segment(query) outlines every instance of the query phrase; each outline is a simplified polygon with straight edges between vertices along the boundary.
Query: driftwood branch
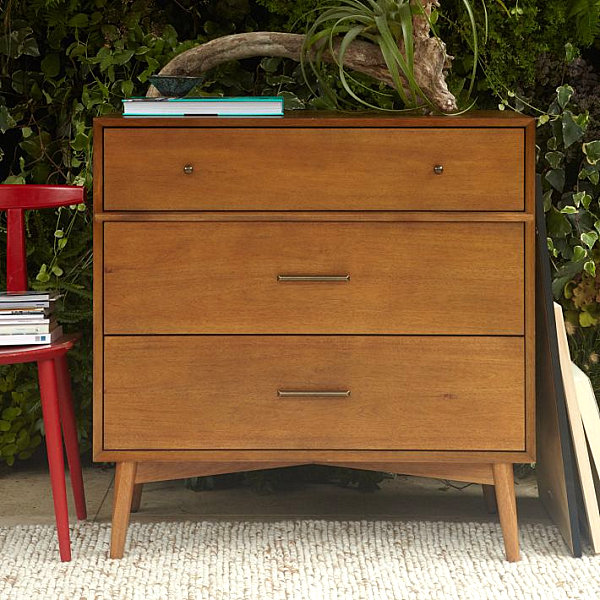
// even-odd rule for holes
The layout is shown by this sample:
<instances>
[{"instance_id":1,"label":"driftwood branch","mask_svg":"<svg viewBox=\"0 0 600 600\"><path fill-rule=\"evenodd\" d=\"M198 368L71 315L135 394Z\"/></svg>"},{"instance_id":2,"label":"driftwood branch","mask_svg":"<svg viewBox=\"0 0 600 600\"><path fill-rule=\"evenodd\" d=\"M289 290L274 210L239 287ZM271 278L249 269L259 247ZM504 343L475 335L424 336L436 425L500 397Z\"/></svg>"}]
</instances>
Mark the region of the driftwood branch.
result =
<instances>
[{"instance_id":1,"label":"driftwood branch","mask_svg":"<svg viewBox=\"0 0 600 600\"><path fill-rule=\"evenodd\" d=\"M256 57L281 57L300 61L305 35L274 32L251 32L220 37L190 49L175 57L159 73L163 75L197 75L228 61ZM449 68L451 59L447 54L444 43L429 35L429 23L424 16L416 15L413 20L414 54L414 73L416 81L424 94L437 109L444 112L451 112L457 110L455 97L448 90L445 79L445 71ZM378 46L365 41L356 40L350 45L345 55L344 64L347 68L363 73L392 87L393 82ZM157 97L159 93L152 85L148 91L148 97ZM426 12L430 12L433 2L426 0L423 4ZM323 60L334 63L334 58L328 53L324 53Z\"/></svg>"}]
</instances>

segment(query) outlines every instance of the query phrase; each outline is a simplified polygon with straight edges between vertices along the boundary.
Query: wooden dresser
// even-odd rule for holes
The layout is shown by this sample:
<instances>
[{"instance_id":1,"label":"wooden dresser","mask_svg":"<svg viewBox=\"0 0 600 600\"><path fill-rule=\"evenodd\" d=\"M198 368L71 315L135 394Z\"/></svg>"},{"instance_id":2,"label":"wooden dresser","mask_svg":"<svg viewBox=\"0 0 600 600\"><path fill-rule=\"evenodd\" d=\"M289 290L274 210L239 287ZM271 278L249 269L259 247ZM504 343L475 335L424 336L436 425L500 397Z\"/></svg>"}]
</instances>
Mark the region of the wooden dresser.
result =
<instances>
[{"instance_id":1,"label":"wooden dresser","mask_svg":"<svg viewBox=\"0 0 600 600\"><path fill-rule=\"evenodd\" d=\"M534 120L519 115L493 112L457 117L346 116L305 112L282 118L99 118L94 129L95 286L94 460L117 462L111 556L122 557L130 511L138 508L144 482L307 463L336 465L481 483L489 496L495 490L508 560L519 560L519 550L512 463L534 461Z\"/></svg>"}]
</instances>

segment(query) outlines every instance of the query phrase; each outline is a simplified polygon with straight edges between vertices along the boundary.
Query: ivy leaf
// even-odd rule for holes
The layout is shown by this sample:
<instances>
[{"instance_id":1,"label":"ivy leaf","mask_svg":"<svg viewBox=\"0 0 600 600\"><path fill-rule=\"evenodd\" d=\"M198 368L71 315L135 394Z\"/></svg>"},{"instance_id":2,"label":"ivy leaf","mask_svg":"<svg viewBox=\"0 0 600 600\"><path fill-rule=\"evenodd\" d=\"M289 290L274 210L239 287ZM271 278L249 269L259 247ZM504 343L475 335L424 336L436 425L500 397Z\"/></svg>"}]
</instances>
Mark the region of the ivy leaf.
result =
<instances>
[{"instance_id":1,"label":"ivy leaf","mask_svg":"<svg viewBox=\"0 0 600 600\"><path fill-rule=\"evenodd\" d=\"M567 218L562 214L553 206L552 206L547 214L546 221L549 235L554 239L559 238L564 238L571 232L572 228Z\"/></svg>"},{"instance_id":2,"label":"ivy leaf","mask_svg":"<svg viewBox=\"0 0 600 600\"><path fill-rule=\"evenodd\" d=\"M59 74L60 70L60 59L57 53L51 53L47 54L41 62L41 67L42 71L47 78L55 78Z\"/></svg>"},{"instance_id":3,"label":"ivy leaf","mask_svg":"<svg viewBox=\"0 0 600 600\"><path fill-rule=\"evenodd\" d=\"M597 276L596 275L596 269L595 264L593 260L589 260L585 262L584 266L584 270L593 277Z\"/></svg>"},{"instance_id":4,"label":"ivy leaf","mask_svg":"<svg viewBox=\"0 0 600 600\"><path fill-rule=\"evenodd\" d=\"M583 166L578 175L578 178L582 180L588 179L592 183L596 186L599 182L600 176L599 165L587 164Z\"/></svg>"},{"instance_id":5,"label":"ivy leaf","mask_svg":"<svg viewBox=\"0 0 600 600\"><path fill-rule=\"evenodd\" d=\"M550 119L549 115L547 114L543 114L538 118L537 127L542 126L547 123Z\"/></svg>"},{"instance_id":6,"label":"ivy leaf","mask_svg":"<svg viewBox=\"0 0 600 600\"><path fill-rule=\"evenodd\" d=\"M565 173L564 169L553 169L545 174L545 178L557 191L562 192L565 184Z\"/></svg>"},{"instance_id":7,"label":"ivy leaf","mask_svg":"<svg viewBox=\"0 0 600 600\"><path fill-rule=\"evenodd\" d=\"M575 206L579 207L581 203L587 211L591 202L592 198L588 193L584 191L579 191L581 192L574 193L572 196Z\"/></svg>"},{"instance_id":8,"label":"ivy leaf","mask_svg":"<svg viewBox=\"0 0 600 600\"><path fill-rule=\"evenodd\" d=\"M71 18L68 22L68 26L79 28L85 28L88 24L88 15L84 13L78 13Z\"/></svg>"},{"instance_id":9,"label":"ivy leaf","mask_svg":"<svg viewBox=\"0 0 600 600\"><path fill-rule=\"evenodd\" d=\"M574 247L573 252L573 260L576 261L581 261L585 259L587 255L587 251L581 246L578 245Z\"/></svg>"},{"instance_id":10,"label":"ivy leaf","mask_svg":"<svg viewBox=\"0 0 600 600\"><path fill-rule=\"evenodd\" d=\"M565 57L567 62L569 63L579 56L579 49L571 43L567 42L565 45Z\"/></svg>"},{"instance_id":11,"label":"ivy leaf","mask_svg":"<svg viewBox=\"0 0 600 600\"><path fill-rule=\"evenodd\" d=\"M564 214L575 214L578 212L576 208L574 206L568 205L564 207L563 207L560 212Z\"/></svg>"},{"instance_id":12,"label":"ivy leaf","mask_svg":"<svg viewBox=\"0 0 600 600\"><path fill-rule=\"evenodd\" d=\"M50 281L50 276L47 271L47 266L44 262L40 268L39 272L36 276L36 280L43 283L48 283L46 282Z\"/></svg>"},{"instance_id":13,"label":"ivy leaf","mask_svg":"<svg viewBox=\"0 0 600 600\"><path fill-rule=\"evenodd\" d=\"M131 97L133 93L134 87L133 81L129 80L126 80L121 82L121 90L125 98Z\"/></svg>"},{"instance_id":14,"label":"ivy leaf","mask_svg":"<svg viewBox=\"0 0 600 600\"><path fill-rule=\"evenodd\" d=\"M288 110L304 109L305 105L303 101L299 98L292 92L288 91L284 91L279 94L284 98L284 108Z\"/></svg>"},{"instance_id":15,"label":"ivy leaf","mask_svg":"<svg viewBox=\"0 0 600 600\"><path fill-rule=\"evenodd\" d=\"M597 325L598 320L593 317L588 311L582 310L579 314L579 324L583 327L589 327Z\"/></svg>"},{"instance_id":16,"label":"ivy leaf","mask_svg":"<svg viewBox=\"0 0 600 600\"><path fill-rule=\"evenodd\" d=\"M564 109L568 103L574 92L574 89L568 85L564 85L557 88L557 97L560 107Z\"/></svg>"},{"instance_id":17,"label":"ivy leaf","mask_svg":"<svg viewBox=\"0 0 600 600\"><path fill-rule=\"evenodd\" d=\"M120 65L124 65L125 63L129 62L134 55L134 50L127 49L129 50L123 50L114 54L114 64Z\"/></svg>"},{"instance_id":18,"label":"ivy leaf","mask_svg":"<svg viewBox=\"0 0 600 600\"><path fill-rule=\"evenodd\" d=\"M17 123L13 117L9 112L6 106L2 105L0 108L0 131L4 134L7 130L15 127Z\"/></svg>"},{"instance_id":19,"label":"ivy leaf","mask_svg":"<svg viewBox=\"0 0 600 600\"><path fill-rule=\"evenodd\" d=\"M22 413L21 407L12 406L7 408L2 411L2 419L6 421L12 421Z\"/></svg>"},{"instance_id":20,"label":"ivy leaf","mask_svg":"<svg viewBox=\"0 0 600 600\"><path fill-rule=\"evenodd\" d=\"M586 232L581 234L580 238L583 243L591 250L594 245L598 239L598 235L595 231Z\"/></svg>"},{"instance_id":21,"label":"ivy leaf","mask_svg":"<svg viewBox=\"0 0 600 600\"><path fill-rule=\"evenodd\" d=\"M600 160L600 140L596 140L582 144L583 151L586 156L587 162L595 166Z\"/></svg>"},{"instance_id":22,"label":"ivy leaf","mask_svg":"<svg viewBox=\"0 0 600 600\"><path fill-rule=\"evenodd\" d=\"M545 158L550 165L553 169L557 169L561 165L564 154L561 152L554 151L546 153Z\"/></svg>"},{"instance_id":23,"label":"ivy leaf","mask_svg":"<svg viewBox=\"0 0 600 600\"><path fill-rule=\"evenodd\" d=\"M564 111L562 119L562 127L563 139L565 148L569 147L584 136L584 129L575 121L571 112L569 111Z\"/></svg>"},{"instance_id":24,"label":"ivy leaf","mask_svg":"<svg viewBox=\"0 0 600 600\"><path fill-rule=\"evenodd\" d=\"M36 57L40 56L39 48L35 39L31 37L29 37L23 41L19 49L21 54L27 55L29 56Z\"/></svg>"}]
</instances>

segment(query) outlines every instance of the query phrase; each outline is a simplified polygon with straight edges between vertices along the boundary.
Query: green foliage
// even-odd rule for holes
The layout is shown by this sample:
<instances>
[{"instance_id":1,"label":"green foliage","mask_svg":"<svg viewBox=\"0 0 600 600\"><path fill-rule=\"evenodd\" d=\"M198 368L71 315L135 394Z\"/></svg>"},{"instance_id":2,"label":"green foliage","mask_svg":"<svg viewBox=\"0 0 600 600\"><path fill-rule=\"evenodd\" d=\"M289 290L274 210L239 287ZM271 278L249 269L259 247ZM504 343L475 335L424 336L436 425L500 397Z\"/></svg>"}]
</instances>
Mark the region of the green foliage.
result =
<instances>
[{"instance_id":1,"label":"green foliage","mask_svg":"<svg viewBox=\"0 0 600 600\"><path fill-rule=\"evenodd\" d=\"M330 1L326 0L298 0L294 1L286 0L256 0L258 5L264 6L273 15L280 18L280 27L282 30L295 31L304 31L306 24L313 21L316 14L316 10L324 7Z\"/></svg>"},{"instance_id":2,"label":"green foliage","mask_svg":"<svg viewBox=\"0 0 600 600\"><path fill-rule=\"evenodd\" d=\"M544 207L548 231L548 245L555 268L553 291L556 298L561 300L567 309L566 316L570 322L582 327L597 326L600 321L600 269L596 268L600 261L600 245L598 241L600 233L600 141L584 141L589 119L588 113L576 113L572 101L574 89L565 85L558 88L556 98L547 112L538 118L538 170L544 179Z\"/></svg>"},{"instance_id":3,"label":"green foliage","mask_svg":"<svg viewBox=\"0 0 600 600\"><path fill-rule=\"evenodd\" d=\"M43 430L43 423L40 417L40 403L38 390L32 377L32 365L16 365L0 376L0 460L5 461L8 465L12 465L16 458L25 459L29 457L40 443Z\"/></svg>"},{"instance_id":4,"label":"green foliage","mask_svg":"<svg viewBox=\"0 0 600 600\"><path fill-rule=\"evenodd\" d=\"M0 20L0 180L7 183L72 183L85 185L89 193L87 206L27 213L26 226L30 285L34 288L53 288L63 291L57 314L67 330L83 331L83 337L70 356L79 432L84 448L88 443L91 415L91 198L92 117L120 110L120 100L126 96L146 94L147 77L156 72L177 53L216 36L252 30L290 30L301 32L318 17L315 9L331 4L333 0L180 0L171 3L160 0L5 0ZM598 276L600 221L598 178L600 144L589 132L598 128L598 116L585 114L581 91L573 81L574 95L563 86L552 107L539 118L539 171L544 175L549 241L557 277L554 291L568 309L568 319L581 325L594 325L598 318ZM539 55L549 55L564 65L564 48L567 41L571 58L590 40L585 28L595 36L594 2L555 0L487 0L487 21L483 3L471 2L479 40L488 40L481 52L475 87L478 106L496 106L500 96L502 107L519 106L520 89L532 90L531 105L548 94L548 85L534 89ZM299 64L278 57L228 63L210 71L199 93L231 95L285 95L287 108L332 107L332 102L313 96L311 76L306 82ZM0 368L0 460L11 464L36 449L43 431L35 370L30 366ZM474 65L471 20L464 0L446 0L432 16L437 32L455 57L450 82L464 104ZM335 65L320 70L321 83L343 102L351 102L355 93L371 105L393 109L398 98L386 87L358 74L348 75L344 84ZM411 40L400 19L392 22L390 33L394 39ZM0 265L5 264L5 221L0 219ZM597 327L579 327L577 331L588 336ZM400 69L398 56L389 55L390 63ZM593 96L593 81L588 78L589 97ZM592 98L585 106L593 113L595 105ZM0 268L0 289L6 285ZM365 35L379 35L376 27Z\"/></svg>"},{"instance_id":5,"label":"green foliage","mask_svg":"<svg viewBox=\"0 0 600 600\"><path fill-rule=\"evenodd\" d=\"M568 0L569 10L568 15L575 20L576 31L579 41L584 45L590 46L594 41L596 37L600 37L600 0Z\"/></svg>"},{"instance_id":6,"label":"green foliage","mask_svg":"<svg viewBox=\"0 0 600 600\"><path fill-rule=\"evenodd\" d=\"M534 85L538 60L541 55L563 56L565 44L576 40L574 21L568 17L568 8L563 0L512 0L504 2L504 6L487 0L487 32L482 3L473 3L479 31L479 38L486 41L480 49L480 70L475 95L480 107L494 107L498 104L493 99L493 93L504 95L507 90L517 91ZM447 43L448 52L456 57L453 63L449 83L450 89L462 99L461 92L465 88L473 66L472 54L466 51L472 43L468 20L461 0L444 0L439 10L439 16L437 24L439 35Z\"/></svg>"},{"instance_id":7,"label":"green foliage","mask_svg":"<svg viewBox=\"0 0 600 600\"><path fill-rule=\"evenodd\" d=\"M417 15L427 18L420 3L415 3L408 0L338 0L322 7L308 29L302 51L302 65L305 73L308 64L328 102L337 108L345 98L339 95L331 81L330 70L324 66L323 55L328 54L334 57L336 76L351 104L358 103L370 108L391 110L391 107L383 106L381 101L373 102L364 98L364 91L370 96L374 95L389 101L391 96L355 77L351 76L344 65L344 59L349 46L357 40L364 40L378 46L392 80L395 92L400 99L404 109L435 108L415 79L414 64L413 18ZM478 54L477 30L470 0L462 0L466 10L472 33L473 64L477 64ZM476 72L472 70L471 84Z\"/></svg>"},{"instance_id":8,"label":"green foliage","mask_svg":"<svg viewBox=\"0 0 600 600\"><path fill-rule=\"evenodd\" d=\"M172 57L178 45L175 31L172 26L157 27L149 2L116 3L105 0L10 3L10 20L0 32L0 127L6 177L3 183L64 183L85 185L91 193L92 173L92 117L120 110L120 98L135 93L144 93L146 78ZM26 220L27 256L31 287L35 289L58 289L63 295L56 310L65 330L82 330L83 338L75 352L71 353L74 395L77 400L80 434L85 448L90 429L91 377L91 317L92 257L91 216L89 204L47 211L28 212ZM31 369L11 366L0 369L0 414L13 407L21 412L11 423L11 429L0 435L0 459L12 464L15 458L25 458L39 442L41 416L35 374ZM0 264L5 263L6 235L5 221L0 221ZM3 289L6 284L2 273L0 285Z\"/></svg>"}]
</instances>

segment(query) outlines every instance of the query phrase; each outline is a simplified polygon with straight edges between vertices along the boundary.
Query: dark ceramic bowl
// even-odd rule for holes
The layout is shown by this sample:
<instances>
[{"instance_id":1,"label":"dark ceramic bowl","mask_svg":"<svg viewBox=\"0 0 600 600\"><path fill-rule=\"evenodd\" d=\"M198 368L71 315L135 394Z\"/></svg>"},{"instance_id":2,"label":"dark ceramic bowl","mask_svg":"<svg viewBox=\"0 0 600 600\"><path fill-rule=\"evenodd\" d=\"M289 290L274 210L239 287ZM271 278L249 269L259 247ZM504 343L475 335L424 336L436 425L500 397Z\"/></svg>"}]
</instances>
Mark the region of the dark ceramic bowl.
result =
<instances>
[{"instance_id":1,"label":"dark ceramic bowl","mask_svg":"<svg viewBox=\"0 0 600 600\"><path fill-rule=\"evenodd\" d=\"M203 81L204 77L200 76L178 76L157 75L148 77L148 81L164 96L169 97L182 97L191 91L193 87L194 87Z\"/></svg>"}]
</instances>

